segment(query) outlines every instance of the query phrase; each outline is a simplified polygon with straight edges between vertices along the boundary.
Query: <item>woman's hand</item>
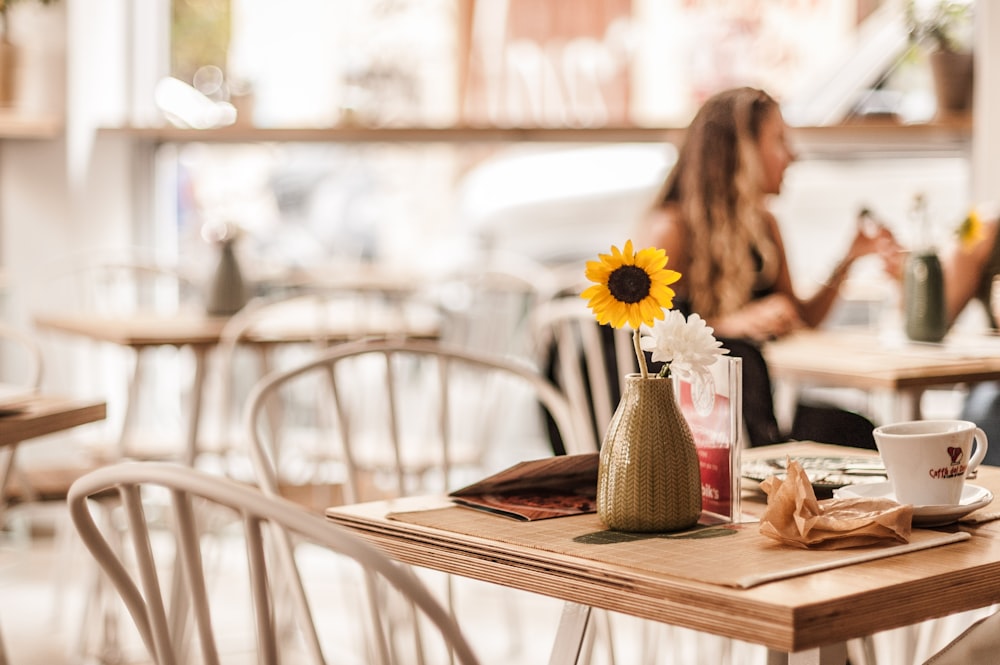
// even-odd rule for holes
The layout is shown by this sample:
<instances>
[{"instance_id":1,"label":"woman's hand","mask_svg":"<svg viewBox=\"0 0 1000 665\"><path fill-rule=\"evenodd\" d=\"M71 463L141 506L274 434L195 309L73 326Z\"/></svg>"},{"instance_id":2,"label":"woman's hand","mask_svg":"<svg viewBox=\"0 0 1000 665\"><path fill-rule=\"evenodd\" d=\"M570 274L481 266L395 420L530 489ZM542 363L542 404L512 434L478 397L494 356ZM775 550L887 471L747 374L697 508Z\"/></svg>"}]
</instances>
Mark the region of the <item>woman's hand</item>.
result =
<instances>
[{"instance_id":1,"label":"woman's hand","mask_svg":"<svg viewBox=\"0 0 1000 665\"><path fill-rule=\"evenodd\" d=\"M773 340L805 326L800 316L795 302L783 294L775 294L750 302L739 310L710 322L718 337L747 338L759 341Z\"/></svg>"},{"instance_id":2,"label":"woman's hand","mask_svg":"<svg viewBox=\"0 0 1000 665\"><path fill-rule=\"evenodd\" d=\"M895 238L889 228L873 217L869 211L863 209L859 216L857 230L843 263L848 265L858 258L875 253L882 259L884 271L890 276L897 280L901 278L903 265L906 254L905 250Z\"/></svg>"},{"instance_id":3,"label":"woman's hand","mask_svg":"<svg viewBox=\"0 0 1000 665\"><path fill-rule=\"evenodd\" d=\"M880 224L872 226L859 227L853 239L845 259L852 261L865 255L877 254L883 257L899 254L903 249L890 230L885 226Z\"/></svg>"}]
</instances>

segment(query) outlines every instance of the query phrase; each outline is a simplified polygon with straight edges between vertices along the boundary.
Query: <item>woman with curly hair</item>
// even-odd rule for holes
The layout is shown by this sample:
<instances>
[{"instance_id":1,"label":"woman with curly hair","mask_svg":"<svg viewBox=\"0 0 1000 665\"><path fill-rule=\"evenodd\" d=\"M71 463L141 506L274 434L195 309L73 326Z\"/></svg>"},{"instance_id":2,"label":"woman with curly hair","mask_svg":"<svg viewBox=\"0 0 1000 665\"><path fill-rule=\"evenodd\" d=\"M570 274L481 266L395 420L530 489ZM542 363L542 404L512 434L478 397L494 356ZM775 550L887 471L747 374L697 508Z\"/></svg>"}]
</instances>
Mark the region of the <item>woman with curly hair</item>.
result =
<instances>
[{"instance_id":1,"label":"woman with curly hair","mask_svg":"<svg viewBox=\"0 0 1000 665\"><path fill-rule=\"evenodd\" d=\"M799 327L815 327L825 319L854 260L877 251L889 256L899 249L891 233L882 226L869 236L859 228L847 252L824 285L808 299L799 299L794 290L778 222L767 206L769 196L780 193L785 170L795 158L786 138L786 128L778 103L764 91L745 87L720 92L707 100L691 122L677 160L638 233L637 246L659 246L670 258L670 266L685 276L678 286L678 308L702 315L719 337L761 340L777 338Z\"/></svg>"},{"instance_id":2,"label":"woman with curly hair","mask_svg":"<svg viewBox=\"0 0 1000 665\"><path fill-rule=\"evenodd\" d=\"M880 252L887 263L898 263L899 246L884 226L867 233L859 227L848 249L825 284L805 300L795 293L778 222L768 208L768 197L780 193L785 170L794 159L778 102L762 90L745 87L719 92L704 103L689 126L676 163L636 234L637 246L655 246L666 251L672 268L684 276L676 285L675 307L686 314L697 312L732 355L743 357L743 411L751 446L763 445L793 438L819 440L874 449L871 422L857 414L827 406L799 404L790 434L779 432L766 364L758 346L762 341L779 338L797 328L818 326L830 311L853 262L864 255Z\"/></svg>"}]
</instances>

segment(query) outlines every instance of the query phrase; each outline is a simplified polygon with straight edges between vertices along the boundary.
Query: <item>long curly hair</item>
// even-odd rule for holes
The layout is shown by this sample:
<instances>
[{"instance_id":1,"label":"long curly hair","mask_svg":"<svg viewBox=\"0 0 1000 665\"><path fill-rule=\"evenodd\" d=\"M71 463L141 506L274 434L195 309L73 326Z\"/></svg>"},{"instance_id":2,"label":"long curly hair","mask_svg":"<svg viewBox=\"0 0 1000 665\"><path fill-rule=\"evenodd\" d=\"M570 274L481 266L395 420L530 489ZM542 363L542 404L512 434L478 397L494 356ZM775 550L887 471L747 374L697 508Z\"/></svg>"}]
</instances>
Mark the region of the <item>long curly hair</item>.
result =
<instances>
[{"instance_id":1,"label":"long curly hair","mask_svg":"<svg viewBox=\"0 0 1000 665\"><path fill-rule=\"evenodd\" d=\"M692 310L706 317L723 315L739 308L749 301L760 277L772 279L777 269L777 251L766 228L768 215L765 205L762 181L762 170L757 142L763 121L779 104L765 92L748 86L717 93L704 103L689 126L676 162L654 203L661 207L672 203L679 206L681 222L686 231L690 260L685 278Z\"/></svg>"}]
</instances>

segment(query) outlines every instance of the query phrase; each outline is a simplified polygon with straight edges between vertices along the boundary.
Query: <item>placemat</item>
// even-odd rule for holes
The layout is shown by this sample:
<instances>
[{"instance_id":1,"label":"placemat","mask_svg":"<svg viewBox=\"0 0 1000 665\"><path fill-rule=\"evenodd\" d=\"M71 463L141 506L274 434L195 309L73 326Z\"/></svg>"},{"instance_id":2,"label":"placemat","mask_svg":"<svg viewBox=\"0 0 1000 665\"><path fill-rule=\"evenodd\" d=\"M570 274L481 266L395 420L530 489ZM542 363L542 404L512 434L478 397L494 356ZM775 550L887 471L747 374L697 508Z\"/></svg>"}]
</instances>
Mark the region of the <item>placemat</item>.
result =
<instances>
[{"instance_id":1,"label":"placemat","mask_svg":"<svg viewBox=\"0 0 1000 665\"><path fill-rule=\"evenodd\" d=\"M455 506L440 509L390 513L389 519L556 553L632 568L655 575L664 575L736 588L747 588L777 580L873 560L969 539L968 532L949 533L915 528L908 544L839 550L806 550L785 546L759 533L758 523L730 524L699 527L685 532L665 534L628 534L606 530L595 513L533 522L521 522L464 507Z\"/></svg>"}]
</instances>

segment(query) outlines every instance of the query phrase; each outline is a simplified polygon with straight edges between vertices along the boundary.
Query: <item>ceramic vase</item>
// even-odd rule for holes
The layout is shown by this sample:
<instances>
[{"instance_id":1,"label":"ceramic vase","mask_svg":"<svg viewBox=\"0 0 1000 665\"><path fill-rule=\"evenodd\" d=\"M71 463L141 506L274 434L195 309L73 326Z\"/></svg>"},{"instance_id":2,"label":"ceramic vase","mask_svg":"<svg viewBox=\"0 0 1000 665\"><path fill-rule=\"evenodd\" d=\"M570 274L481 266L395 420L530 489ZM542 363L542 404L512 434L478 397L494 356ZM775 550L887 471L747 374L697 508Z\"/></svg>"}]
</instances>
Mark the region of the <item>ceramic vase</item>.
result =
<instances>
[{"instance_id":1,"label":"ceramic vase","mask_svg":"<svg viewBox=\"0 0 1000 665\"><path fill-rule=\"evenodd\" d=\"M206 302L206 312L212 316L230 316L238 312L247 303L247 290L239 264L233 247L234 242L231 238L220 242L219 260L210 282Z\"/></svg>"},{"instance_id":2,"label":"ceramic vase","mask_svg":"<svg viewBox=\"0 0 1000 665\"><path fill-rule=\"evenodd\" d=\"M669 532L690 528L697 523L702 509L699 460L691 432L674 396L673 382L670 378L644 377L638 374L631 374L626 377L625 389L605 436L599 458L597 505L598 515L609 529L632 532Z\"/></svg>"},{"instance_id":3,"label":"ceramic vase","mask_svg":"<svg viewBox=\"0 0 1000 665\"><path fill-rule=\"evenodd\" d=\"M914 251L908 258L904 266L903 283L904 301L905 333L910 340L921 342L940 342L947 333L947 325L944 296L943 269L939 258L934 251Z\"/></svg>"},{"instance_id":4,"label":"ceramic vase","mask_svg":"<svg viewBox=\"0 0 1000 665\"><path fill-rule=\"evenodd\" d=\"M973 86L973 53L960 53L941 51L937 51L929 55L933 82L938 105L939 114L952 114L968 112L972 108Z\"/></svg>"}]
</instances>

